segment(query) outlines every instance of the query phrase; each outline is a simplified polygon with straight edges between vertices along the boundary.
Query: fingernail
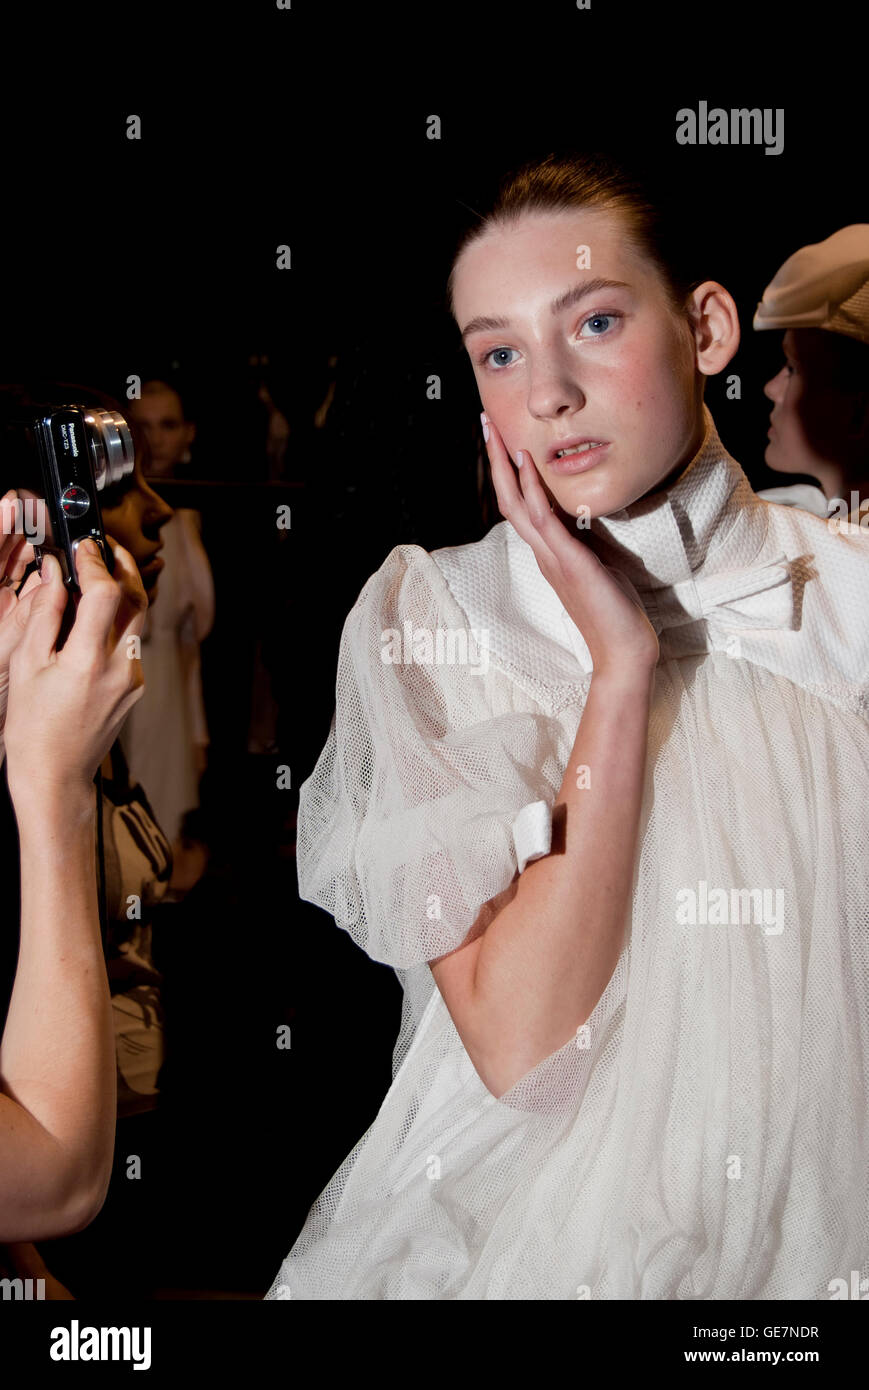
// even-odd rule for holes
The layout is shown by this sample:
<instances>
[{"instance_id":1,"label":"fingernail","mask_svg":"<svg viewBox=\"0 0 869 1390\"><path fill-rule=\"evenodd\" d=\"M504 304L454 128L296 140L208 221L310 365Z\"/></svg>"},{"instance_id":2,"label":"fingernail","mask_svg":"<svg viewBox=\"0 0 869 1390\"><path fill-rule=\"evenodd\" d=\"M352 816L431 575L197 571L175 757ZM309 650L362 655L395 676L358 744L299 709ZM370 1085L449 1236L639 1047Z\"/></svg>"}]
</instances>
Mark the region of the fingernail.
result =
<instances>
[{"instance_id":1,"label":"fingernail","mask_svg":"<svg viewBox=\"0 0 869 1390\"><path fill-rule=\"evenodd\" d=\"M42 556L40 572L41 583L51 583L54 577L57 561L53 555L46 553Z\"/></svg>"},{"instance_id":2,"label":"fingernail","mask_svg":"<svg viewBox=\"0 0 869 1390\"><path fill-rule=\"evenodd\" d=\"M488 418L485 412L482 412L480 417L483 429L484 439L488 443L489 437Z\"/></svg>"},{"instance_id":3,"label":"fingernail","mask_svg":"<svg viewBox=\"0 0 869 1390\"><path fill-rule=\"evenodd\" d=\"M518 450L516 456L517 466L521 468L524 463L524 451Z\"/></svg>"},{"instance_id":4,"label":"fingernail","mask_svg":"<svg viewBox=\"0 0 869 1390\"><path fill-rule=\"evenodd\" d=\"M87 553L95 556L99 554L99 549L95 540L89 537L81 542L81 548L86 550Z\"/></svg>"}]
</instances>

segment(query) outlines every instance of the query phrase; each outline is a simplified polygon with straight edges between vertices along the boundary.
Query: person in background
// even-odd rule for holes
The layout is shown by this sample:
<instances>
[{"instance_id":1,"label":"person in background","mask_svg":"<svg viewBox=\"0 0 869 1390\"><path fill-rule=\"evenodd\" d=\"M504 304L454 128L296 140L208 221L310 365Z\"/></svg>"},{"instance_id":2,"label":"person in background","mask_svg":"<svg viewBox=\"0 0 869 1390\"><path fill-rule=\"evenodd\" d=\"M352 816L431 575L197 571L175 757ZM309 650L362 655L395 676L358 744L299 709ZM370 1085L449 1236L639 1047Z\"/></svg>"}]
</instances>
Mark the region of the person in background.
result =
<instances>
[{"instance_id":1,"label":"person in background","mask_svg":"<svg viewBox=\"0 0 869 1390\"><path fill-rule=\"evenodd\" d=\"M869 223L844 227L823 241L802 247L785 261L764 292L753 320L754 330L785 329L782 346L786 362L763 390L774 406L765 459L773 471L804 474L817 479L820 490L806 483L765 489L757 494L765 500L799 506L823 517L838 513L856 525L869 509Z\"/></svg>"},{"instance_id":2,"label":"person in background","mask_svg":"<svg viewBox=\"0 0 869 1390\"><path fill-rule=\"evenodd\" d=\"M160 997L161 977L152 960L152 937L149 909L166 897L174 868L170 841L142 786L132 777L122 748L122 731L103 763L103 778L108 920L108 969L112 989L118 1059L118 1117L139 1114L156 1106L159 1070L164 1059L162 1003ZM163 536L174 515L170 506L146 483L139 446L133 472L102 498L103 529L132 555L147 593L149 614L157 598L163 566Z\"/></svg>"},{"instance_id":3,"label":"person in background","mask_svg":"<svg viewBox=\"0 0 869 1390\"><path fill-rule=\"evenodd\" d=\"M191 447L196 437L196 424L187 418L183 402L179 392L167 382L148 378L142 385L140 399L129 401L127 413L139 426L148 444L148 470L151 477L171 477L184 476L184 470L191 461Z\"/></svg>"},{"instance_id":4,"label":"person in background","mask_svg":"<svg viewBox=\"0 0 869 1390\"><path fill-rule=\"evenodd\" d=\"M132 778L146 784L157 817L172 843L174 867L170 895L185 893L199 880L207 864L207 847L190 832L184 820L199 807L199 783L206 766L209 739L202 690L200 646L214 624L214 580L202 538L200 512L179 507L163 530L163 561L160 608L148 613L142 645L147 692L122 732L122 743ZM152 379L143 383L140 399L128 403L128 415L147 441L149 475L170 478L189 461L189 451L195 437L195 424L187 419L179 393L166 382Z\"/></svg>"}]
</instances>

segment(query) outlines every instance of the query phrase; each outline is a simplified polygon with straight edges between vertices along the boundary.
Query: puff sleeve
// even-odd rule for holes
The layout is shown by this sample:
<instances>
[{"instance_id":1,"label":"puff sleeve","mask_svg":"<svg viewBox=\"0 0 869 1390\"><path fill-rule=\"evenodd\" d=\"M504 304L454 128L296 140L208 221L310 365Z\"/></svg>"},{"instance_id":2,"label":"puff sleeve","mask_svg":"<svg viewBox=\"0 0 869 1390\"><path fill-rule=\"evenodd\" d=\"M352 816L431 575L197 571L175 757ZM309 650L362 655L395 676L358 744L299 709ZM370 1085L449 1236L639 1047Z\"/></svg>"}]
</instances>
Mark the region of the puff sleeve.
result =
<instances>
[{"instance_id":1,"label":"puff sleeve","mask_svg":"<svg viewBox=\"0 0 869 1390\"><path fill-rule=\"evenodd\" d=\"M484 903L503 891L529 860L549 851L550 807L563 777L558 724L487 660L486 633L473 632L434 559L419 546L396 546L366 583L345 622L339 647L335 710L328 738L312 773L301 786L298 818L297 861L300 896L328 911L370 957L403 971L448 953L463 944Z\"/></svg>"}]
</instances>

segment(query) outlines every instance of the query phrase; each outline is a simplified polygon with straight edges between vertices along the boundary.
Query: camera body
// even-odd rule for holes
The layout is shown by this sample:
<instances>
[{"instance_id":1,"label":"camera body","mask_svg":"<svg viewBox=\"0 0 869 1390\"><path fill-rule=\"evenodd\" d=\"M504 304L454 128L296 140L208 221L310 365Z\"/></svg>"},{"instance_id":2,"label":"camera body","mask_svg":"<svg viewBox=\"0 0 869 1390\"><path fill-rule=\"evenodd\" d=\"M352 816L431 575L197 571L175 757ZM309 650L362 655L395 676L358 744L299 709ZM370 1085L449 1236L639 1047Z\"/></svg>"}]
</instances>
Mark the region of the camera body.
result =
<instances>
[{"instance_id":1,"label":"camera body","mask_svg":"<svg viewBox=\"0 0 869 1390\"><path fill-rule=\"evenodd\" d=\"M127 420L117 411L71 403L63 405L36 405L4 415L0 424L3 438L0 450L5 474L20 496L35 502L40 514L37 524L25 526L40 569L44 552L56 554L68 590L79 593L75 554L82 541L90 537L98 543L108 571L114 572L114 556L106 542L98 497L133 472L135 460L133 440Z\"/></svg>"}]
</instances>

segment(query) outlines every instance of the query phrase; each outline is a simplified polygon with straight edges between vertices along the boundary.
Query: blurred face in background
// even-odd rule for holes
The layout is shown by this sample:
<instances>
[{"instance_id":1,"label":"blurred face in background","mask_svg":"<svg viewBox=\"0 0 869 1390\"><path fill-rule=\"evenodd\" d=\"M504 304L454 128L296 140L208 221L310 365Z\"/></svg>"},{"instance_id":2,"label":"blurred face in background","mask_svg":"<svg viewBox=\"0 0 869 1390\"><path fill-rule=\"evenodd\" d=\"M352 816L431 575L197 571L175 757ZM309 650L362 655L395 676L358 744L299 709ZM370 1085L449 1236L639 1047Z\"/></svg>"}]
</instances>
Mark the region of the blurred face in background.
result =
<instances>
[{"instance_id":1,"label":"blurred face in background","mask_svg":"<svg viewBox=\"0 0 869 1390\"><path fill-rule=\"evenodd\" d=\"M869 348L823 329L787 329L782 340L785 364L763 389L773 404L765 461L775 471L804 474L818 479L828 499L840 495L850 482L859 483L869 474ZM854 367L861 351L867 359L867 376L860 391L858 370L855 381ZM842 373L847 364L848 376Z\"/></svg>"},{"instance_id":2,"label":"blurred face in background","mask_svg":"<svg viewBox=\"0 0 869 1390\"><path fill-rule=\"evenodd\" d=\"M147 440L149 451L149 473L166 476L171 475L177 465L182 462L195 436L195 425L185 420L181 400L175 391L167 388L152 392L146 391L139 400L130 401L128 408L129 417L139 426Z\"/></svg>"}]
</instances>

